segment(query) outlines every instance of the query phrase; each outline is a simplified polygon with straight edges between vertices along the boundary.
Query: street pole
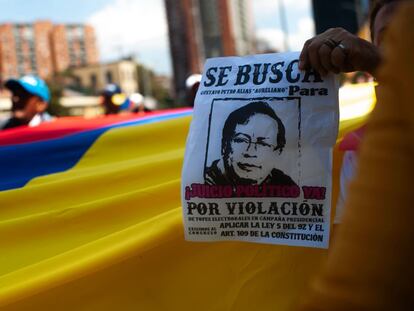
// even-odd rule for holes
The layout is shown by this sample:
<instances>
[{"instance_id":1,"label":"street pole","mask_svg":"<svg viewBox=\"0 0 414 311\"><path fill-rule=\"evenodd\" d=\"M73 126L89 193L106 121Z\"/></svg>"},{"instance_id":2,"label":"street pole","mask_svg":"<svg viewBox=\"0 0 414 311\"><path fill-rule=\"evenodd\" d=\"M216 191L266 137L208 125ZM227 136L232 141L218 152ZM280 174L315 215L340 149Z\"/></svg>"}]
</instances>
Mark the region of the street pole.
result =
<instances>
[{"instance_id":1,"label":"street pole","mask_svg":"<svg viewBox=\"0 0 414 311\"><path fill-rule=\"evenodd\" d=\"M289 33L287 21L286 17L286 13L285 6L283 0L278 0L279 8L280 21L283 33L284 45L285 52L290 50L289 43Z\"/></svg>"}]
</instances>

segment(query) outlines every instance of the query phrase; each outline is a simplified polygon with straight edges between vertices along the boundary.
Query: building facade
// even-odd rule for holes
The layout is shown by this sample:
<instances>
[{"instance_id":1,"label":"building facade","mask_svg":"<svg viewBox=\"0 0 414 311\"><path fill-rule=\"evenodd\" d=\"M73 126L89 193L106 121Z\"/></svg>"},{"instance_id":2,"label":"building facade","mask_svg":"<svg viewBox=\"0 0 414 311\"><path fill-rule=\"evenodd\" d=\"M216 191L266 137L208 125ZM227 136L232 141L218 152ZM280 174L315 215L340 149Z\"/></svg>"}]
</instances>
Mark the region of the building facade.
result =
<instances>
[{"instance_id":1,"label":"building facade","mask_svg":"<svg viewBox=\"0 0 414 311\"><path fill-rule=\"evenodd\" d=\"M186 91L185 80L192 74L201 72L205 59L211 57L254 54L255 41L253 27L251 0L165 0L169 31L170 49L172 59L174 76L174 91L179 104L185 104L186 98Z\"/></svg>"},{"instance_id":2,"label":"building facade","mask_svg":"<svg viewBox=\"0 0 414 311\"><path fill-rule=\"evenodd\" d=\"M12 77L18 77L28 74L36 74L43 78L48 78L54 73L60 72L66 69L70 66L75 66L91 64L98 62L98 54L96 46L96 42L93 28L87 25L54 25L49 21L39 21L31 24L4 24L0 25L0 79L4 81Z\"/></svg>"},{"instance_id":3,"label":"building facade","mask_svg":"<svg viewBox=\"0 0 414 311\"><path fill-rule=\"evenodd\" d=\"M97 93L104 88L108 84L114 83L120 86L124 93L128 95L138 92L139 86L138 81L137 66L136 62L129 60L123 60L121 61L105 64L90 65L72 69L72 73L75 77L78 85Z\"/></svg>"},{"instance_id":4,"label":"building facade","mask_svg":"<svg viewBox=\"0 0 414 311\"><path fill-rule=\"evenodd\" d=\"M52 30L51 35L51 47L53 54L53 64L56 72L60 72L65 70L70 67L84 66L97 63L98 61L98 50L97 52L94 30L91 26L87 25L73 24L66 25L60 24L62 25L55 25Z\"/></svg>"}]
</instances>

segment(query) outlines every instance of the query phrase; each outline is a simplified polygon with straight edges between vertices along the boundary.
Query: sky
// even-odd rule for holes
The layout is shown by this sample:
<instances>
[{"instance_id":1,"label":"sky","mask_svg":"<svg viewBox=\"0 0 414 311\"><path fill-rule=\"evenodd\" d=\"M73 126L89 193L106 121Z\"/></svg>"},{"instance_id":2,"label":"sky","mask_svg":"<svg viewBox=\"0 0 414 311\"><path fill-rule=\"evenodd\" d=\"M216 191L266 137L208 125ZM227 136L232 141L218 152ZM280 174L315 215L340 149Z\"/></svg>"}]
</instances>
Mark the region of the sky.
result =
<instances>
[{"instance_id":1,"label":"sky","mask_svg":"<svg viewBox=\"0 0 414 311\"><path fill-rule=\"evenodd\" d=\"M171 74L171 62L169 54L168 32L163 0L0 0L0 23L7 22L30 22L41 19L47 19L57 23L89 23L95 27L101 61L109 61L132 55L139 61L155 70L159 74ZM267 41L270 47L280 50L284 50L282 25L279 17L278 2L282 1L285 5L289 32L288 41L290 50L300 50L305 40L313 36L314 30L310 0L256 0L252 0L253 14L257 38Z\"/></svg>"}]
</instances>

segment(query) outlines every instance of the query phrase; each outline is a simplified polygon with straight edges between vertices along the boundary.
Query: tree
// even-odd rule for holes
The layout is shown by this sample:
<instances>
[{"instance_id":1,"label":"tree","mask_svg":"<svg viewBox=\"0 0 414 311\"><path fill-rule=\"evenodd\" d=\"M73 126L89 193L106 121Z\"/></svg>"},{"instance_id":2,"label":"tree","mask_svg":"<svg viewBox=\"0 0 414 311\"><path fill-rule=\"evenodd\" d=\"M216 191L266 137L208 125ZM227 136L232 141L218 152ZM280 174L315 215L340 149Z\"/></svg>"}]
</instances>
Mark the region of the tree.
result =
<instances>
[{"instance_id":1,"label":"tree","mask_svg":"<svg viewBox=\"0 0 414 311\"><path fill-rule=\"evenodd\" d=\"M60 104L60 100L63 95L64 85L58 79L54 77L54 78L48 80L47 83L49 87L51 95L51 100L48 107L47 112L55 116L67 116L70 114L69 113L68 109L64 107Z\"/></svg>"},{"instance_id":2,"label":"tree","mask_svg":"<svg viewBox=\"0 0 414 311\"><path fill-rule=\"evenodd\" d=\"M160 77L156 75L154 71L141 64L138 64L137 67L139 90L140 93L145 96L150 96L156 99L159 104L159 108L170 108L174 106L174 101L171 95L170 88L165 86L164 84L160 82Z\"/></svg>"}]
</instances>

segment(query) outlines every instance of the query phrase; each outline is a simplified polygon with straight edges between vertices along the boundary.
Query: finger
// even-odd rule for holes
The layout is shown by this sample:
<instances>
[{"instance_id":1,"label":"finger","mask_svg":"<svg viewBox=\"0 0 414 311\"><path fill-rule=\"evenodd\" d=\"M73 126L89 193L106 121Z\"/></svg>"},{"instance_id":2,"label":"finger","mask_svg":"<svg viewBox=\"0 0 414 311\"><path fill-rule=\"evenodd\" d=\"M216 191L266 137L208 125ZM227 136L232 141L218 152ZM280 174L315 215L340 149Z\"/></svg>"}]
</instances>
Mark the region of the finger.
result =
<instances>
[{"instance_id":1,"label":"finger","mask_svg":"<svg viewBox=\"0 0 414 311\"><path fill-rule=\"evenodd\" d=\"M349 32L342 28L335 28L333 32L331 32L330 37L330 38L339 43L340 42L347 38L348 38L353 35L349 33Z\"/></svg>"},{"instance_id":2,"label":"finger","mask_svg":"<svg viewBox=\"0 0 414 311\"><path fill-rule=\"evenodd\" d=\"M339 47L337 47L332 51L331 56L331 61L332 65L342 72L345 72L346 70L346 56L343 52Z\"/></svg>"},{"instance_id":3,"label":"finger","mask_svg":"<svg viewBox=\"0 0 414 311\"><path fill-rule=\"evenodd\" d=\"M312 41L312 39L310 39L305 42L300 55L299 60L299 69L302 70L309 68L310 64L309 65L308 48Z\"/></svg>"},{"instance_id":4,"label":"finger","mask_svg":"<svg viewBox=\"0 0 414 311\"><path fill-rule=\"evenodd\" d=\"M345 31L345 30L337 33L334 37L334 40L338 41L338 43L343 45L346 49L342 49L339 44L335 50L335 61L342 62L341 65L340 70L344 72L349 71L349 68L355 67L353 54L357 54L357 59L360 59L363 55L360 53L355 53L356 48L359 46L358 42L360 39L356 36Z\"/></svg>"},{"instance_id":5,"label":"finger","mask_svg":"<svg viewBox=\"0 0 414 311\"><path fill-rule=\"evenodd\" d=\"M346 61L349 55L349 51L348 47L352 45L349 43L345 43L347 42L343 41L341 42L336 46L341 50L343 56L344 54Z\"/></svg>"},{"instance_id":6,"label":"finger","mask_svg":"<svg viewBox=\"0 0 414 311\"><path fill-rule=\"evenodd\" d=\"M321 64L319 56L319 50L322 44L319 41L315 40L309 45L308 51L308 55L310 64L311 67L322 75L326 75L326 71Z\"/></svg>"},{"instance_id":7,"label":"finger","mask_svg":"<svg viewBox=\"0 0 414 311\"><path fill-rule=\"evenodd\" d=\"M325 70L327 72L331 72L338 73L339 71L331 62L331 54L333 50L332 48L325 44L322 44L318 52L321 65Z\"/></svg>"}]
</instances>

